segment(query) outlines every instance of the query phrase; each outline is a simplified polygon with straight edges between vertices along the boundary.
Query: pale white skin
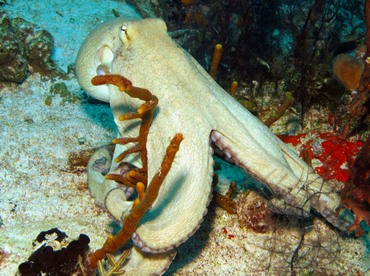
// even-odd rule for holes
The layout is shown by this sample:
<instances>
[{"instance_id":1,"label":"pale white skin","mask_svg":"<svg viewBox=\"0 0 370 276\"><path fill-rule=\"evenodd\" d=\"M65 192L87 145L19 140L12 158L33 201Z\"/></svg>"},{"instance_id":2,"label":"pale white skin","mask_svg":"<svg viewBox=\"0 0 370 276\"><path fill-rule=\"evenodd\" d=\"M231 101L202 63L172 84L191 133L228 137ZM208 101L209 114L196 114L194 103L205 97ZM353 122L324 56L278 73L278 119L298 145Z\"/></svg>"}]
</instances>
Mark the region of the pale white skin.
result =
<instances>
[{"instance_id":1,"label":"pale white skin","mask_svg":"<svg viewBox=\"0 0 370 276\"><path fill-rule=\"evenodd\" d=\"M109 102L121 137L137 137L139 122L126 121L122 122L118 120L119 115L131 111L135 111L142 101L130 98L112 85L94 86L90 82L92 78L103 71L122 75L131 80L134 86L145 88L158 97L159 103L149 132L147 145L149 174L149 182L159 168L167 146L176 133L182 133L184 138L170 171L151 210L146 213L134 237L135 242L143 251L154 252L166 252L178 246L197 230L205 214L210 199L213 170L212 150L210 144L212 131L212 140L236 163L268 187L274 196L270 203L280 212L307 216L312 207L330 222L338 226L337 218L332 213L341 203L338 195L325 186L322 179L317 175L293 152L270 131L267 127L220 87L194 59L171 39L167 33L165 23L159 19L147 19L139 21L117 19L99 27L88 36L80 50L76 64L76 72L80 85L95 98ZM92 188L92 194L101 202L106 197L107 208L118 218L126 209L120 196L109 197L108 192L117 186L111 181L106 181L103 177L90 174L90 182L99 182L99 188ZM136 156L131 156L123 160L140 166ZM114 155L116 156L127 147L117 146ZM118 165L113 162L112 169Z\"/></svg>"}]
</instances>

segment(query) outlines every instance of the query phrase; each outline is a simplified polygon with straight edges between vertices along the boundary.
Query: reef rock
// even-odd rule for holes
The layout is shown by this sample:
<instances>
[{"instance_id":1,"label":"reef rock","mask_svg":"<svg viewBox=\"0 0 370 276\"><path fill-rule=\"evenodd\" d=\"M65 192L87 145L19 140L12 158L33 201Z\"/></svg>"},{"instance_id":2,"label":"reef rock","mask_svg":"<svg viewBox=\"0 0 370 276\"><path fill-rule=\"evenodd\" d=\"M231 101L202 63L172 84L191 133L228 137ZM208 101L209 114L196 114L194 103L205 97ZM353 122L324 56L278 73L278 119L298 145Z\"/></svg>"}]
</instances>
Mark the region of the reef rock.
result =
<instances>
[{"instance_id":1,"label":"reef rock","mask_svg":"<svg viewBox=\"0 0 370 276\"><path fill-rule=\"evenodd\" d=\"M0 45L0 80L21 83L26 79L30 72L38 72L44 75L62 75L63 73L55 64L51 57L54 43L52 35L47 31L32 23L20 18L10 19L4 10L0 10L0 39L2 42Z\"/></svg>"}]
</instances>

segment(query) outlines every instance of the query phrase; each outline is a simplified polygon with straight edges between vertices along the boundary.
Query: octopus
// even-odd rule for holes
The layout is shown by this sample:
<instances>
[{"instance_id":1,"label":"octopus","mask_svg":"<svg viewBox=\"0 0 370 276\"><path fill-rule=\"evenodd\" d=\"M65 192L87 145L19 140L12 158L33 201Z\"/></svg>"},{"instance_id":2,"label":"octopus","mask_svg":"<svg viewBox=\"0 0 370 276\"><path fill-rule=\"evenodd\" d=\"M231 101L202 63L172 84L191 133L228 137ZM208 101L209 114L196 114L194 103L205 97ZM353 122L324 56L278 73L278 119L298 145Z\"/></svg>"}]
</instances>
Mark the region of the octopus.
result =
<instances>
[{"instance_id":1,"label":"octopus","mask_svg":"<svg viewBox=\"0 0 370 276\"><path fill-rule=\"evenodd\" d=\"M274 211L291 215L310 217L312 211L319 213L326 221L339 228L344 228L336 213L340 200L339 196L303 161L285 144L280 140L257 118L241 105L221 87L214 80L198 63L193 57L171 39L164 22L160 19L133 20L125 18L119 18L97 27L85 40L78 54L76 65L76 74L81 87L95 98L110 104L115 122L118 129L118 137L137 137L140 123L136 120L119 120L122 114L136 111L143 102L122 92L113 84L93 85L91 81L96 75L119 74L130 80L134 86L147 89L158 98L158 106L155 111L147 138L147 153L148 179L152 178L159 168L167 146L177 133L182 133L183 140L170 170L159 191L158 196L150 210L146 212L132 237L134 246L124 269L127 274L161 274L167 269L175 254L177 247L188 239L199 228L211 199L214 160L212 156L215 148L223 153L225 157L267 187L271 194L269 205ZM139 168L142 164L138 154L127 155L118 162L112 161L109 151L102 149L94 154L88 166L88 180L90 192L98 204L104 206L115 219L120 220L130 211L132 203L129 199L133 191L105 178L100 167L109 168L110 173L126 173L131 165ZM128 144L117 144L113 156L114 161L122 152L132 149L133 145Z\"/></svg>"}]
</instances>

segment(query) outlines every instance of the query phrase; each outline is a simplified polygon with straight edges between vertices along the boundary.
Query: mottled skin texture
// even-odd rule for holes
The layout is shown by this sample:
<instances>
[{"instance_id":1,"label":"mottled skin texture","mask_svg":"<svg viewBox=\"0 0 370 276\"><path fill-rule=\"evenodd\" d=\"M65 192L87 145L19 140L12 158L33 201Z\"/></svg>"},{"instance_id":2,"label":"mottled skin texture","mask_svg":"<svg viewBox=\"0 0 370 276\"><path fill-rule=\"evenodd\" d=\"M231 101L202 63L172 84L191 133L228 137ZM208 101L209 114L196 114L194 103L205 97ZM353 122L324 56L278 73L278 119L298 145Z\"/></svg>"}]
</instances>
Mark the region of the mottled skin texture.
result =
<instances>
[{"instance_id":1,"label":"mottled skin texture","mask_svg":"<svg viewBox=\"0 0 370 276\"><path fill-rule=\"evenodd\" d=\"M300 215L308 215L312 207L332 223L338 225L337 220L333 213L340 203L338 195L330 191L319 177L306 164L255 117L219 86L197 62L168 36L164 21L157 19L147 19L139 21L117 19L99 27L88 36L80 50L76 64L76 72L80 85L94 97L110 103L120 136L133 137L137 136L139 122L119 121L118 115L135 110L142 102L129 97L124 93L119 92L115 86L107 85L95 87L89 82L97 73L108 72L122 75L132 81L133 86L145 88L158 97L159 103L148 137L147 147L148 153L148 171L150 180L159 168L167 146L175 133L182 133L184 138L171 169L151 210L146 214L137 230L135 241L143 251L158 252L165 252L184 242L199 226L205 214L210 199L213 170L213 162L210 136L213 130L212 140L240 166L268 187L273 195L271 205L281 212ZM92 194L99 201L103 201L109 191L116 187L115 183L94 175L89 184ZM124 160L140 167L137 157L131 155ZM117 145L114 156L117 156L125 147ZM113 162L112 170L118 165Z\"/></svg>"}]
</instances>

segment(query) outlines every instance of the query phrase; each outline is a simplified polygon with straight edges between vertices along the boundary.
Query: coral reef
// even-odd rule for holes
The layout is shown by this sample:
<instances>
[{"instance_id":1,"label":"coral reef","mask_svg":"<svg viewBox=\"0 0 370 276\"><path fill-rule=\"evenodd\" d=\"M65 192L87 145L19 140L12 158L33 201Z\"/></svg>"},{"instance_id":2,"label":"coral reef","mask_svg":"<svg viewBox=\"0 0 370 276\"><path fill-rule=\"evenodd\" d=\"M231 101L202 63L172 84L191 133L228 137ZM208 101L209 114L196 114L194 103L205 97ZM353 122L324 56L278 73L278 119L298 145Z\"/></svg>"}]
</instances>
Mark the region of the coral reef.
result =
<instances>
[{"instance_id":1,"label":"coral reef","mask_svg":"<svg viewBox=\"0 0 370 276\"><path fill-rule=\"evenodd\" d=\"M0 80L19 83L23 82L31 72L38 72L44 75L57 76L64 76L64 74L55 64L51 57L54 41L52 35L47 31L32 23L20 18L10 19L5 10L0 9L0 41L3 41L0 45Z\"/></svg>"},{"instance_id":2,"label":"coral reef","mask_svg":"<svg viewBox=\"0 0 370 276\"><path fill-rule=\"evenodd\" d=\"M354 49L363 36L364 32L363 24L363 1L357 0L344 2L340 1L325 2L321 1L292 1L288 3L283 1L272 1L266 2L257 0L216 2L212 1L143 1L130 1L144 17L158 17L164 19L171 35L175 40L192 54L203 67L209 68L211 63L213 46L217 43L223 44L225 54L220 67L219 79L222 84L229 83L231 78L246 83L257 81L262 92L269 81L273 80L275 84L275 92L279 92L278 86L282 86L282 91L292 91L297 101L302 107L302 114L315 102L324 98L332 86L330 68L331 62L334 56ZM338 93L338 87L334 88Z\"/></svg>"},{"instance_id":3,"label":"coral reef","mask_svg":"<svg viewBox=\"0 0 370 276\"><path fill-rule=\"evenodd\" d=\"M210 59L206 53L217 42L222 42L226 41L225 46L226 58L220 65L219 79L225 78L225 72L236 71L241 71L241 76L248 76L239 78L241 85L240 89L244 95L254 90L247 98L256 97L247 103L260 102L259 98L263 98L262 91L264 96L282 99L284 91L293 91L294 95L301 101L299 93L308 93L303 105L308 105L315 100L326 97L329 86L325 85L330 82L331 72L327 69L330 65L333 52L342 53L333 47L339 40L336 35L338 28L331 28L333 20L331 13L326 10L319 9L320 1L311 2L305 1L294 1L296 9L292 6L290 15L285 11L290 10L283 6L284 2L273 1L262 3L262 1L226 1L215 3L186 0L182 1L170 1L166 2L160 1L135 1L137 6L142 2L148 7L154 7L154 15L162 14L165 19L171 21L174 25L168 24L173 36L185 40L185 47L191 50L195 56L199 57L200 62L208 67ZM186 243L179 248L180 260L186 260L185 263L172 267L170 273L187 274L211 274L218 273L222 274L269 273L278 275L289 274L313 274L317 273L330 274L339 271L343 273L361 274L359 259L362 257L362 248L358 240L348 239L344 240L334 231L325 226L322 220L316 218L314 223L308 225L303 223L299 220L296 224L285 227L281 223L271 231L271 210L267 208L268 201L264 200L252 192L242 201L232 200L230 194L223 196L216 194L215 198L224 204L230 213L235 212L236 206L240 207L237 216L231 216L217 207L217 219L206 218L206 225L200 230L208 233L197 240ZM5 173L9 189L4 191L5 185L2 185L2 194L7 193L6 200L10 200L13 195L9 179L16 179L18 183L23 183L20 177L26 178L23 172L27 170L52 180L43 182L55 188L61 194L62 198L58 198L57 203L69 202L65 205L72 205L72 198L75 193L82 194L87 198L87 187L85 182L77 177L84 171L87 161L91 154L91 150L83 152L87 147L96 147L107 143L113 135L113 126L107 127L106 118L110 116L109 112L100 118L96 113L89 114L90 118L82 117L81 123L87 128L86 123L89 119L96 124L84 132L77 127L75 133L64 139L55 146L50 147L54 153L58 149L59 159L67 160L68 154L60 153L60 145L68 145L68 151L79 154L70 154L70 161L65 167L57 160L53 159L53 166L47 167L52 173L48 175L43 175L31 169L44 163L40 160L47 157L44 153L39 156L27 148L28 145L37 149L36 145L41 140L32 138L29 144L24 144L20 147L24 154L18 158L23 164L15 167L13 162L4 157L2 168L13 168ZM304 136L299 136L299 140L306 146L301 146L301 156L305 155L307 160L316 168L318 173L326 179L330 178L342 181L348 178L352 186L359 181L355 176L352 180L350 175L351 165L360 168L353 160L362 145L362 141L356 141L354 137L342 141L332 134L320 133L313 137L308 134ZM40 118L27 111L20 123L22 132L28 132L39 124L47 124L48 129L62 133L61 137L71 131L66 131L70 126L65 118L51 112L55 107L62 111L61 107L68 109L71 115L78 120L81 118L70 111L71 107L69 103L74 100L68 96L74 91L69 82L59 82L57 83L37 84L39 89L40 85L47 86L47 90L40 89L41 99L38 98L44 109L38 109L50 111L44 117ZM118 199L112 197L123 187L122 183L132 186L131 191L136 190L138 179L143 180L148 184L148 179L143 178L140 166L136 167L130 163L124 162L116 164L112 161L113 166L117 165L116 170L112 169L108 177L118 181L117 188L106 197L102 196L101 202L106 202L105 206L109 211L116 209L114 217L120 220L130 211L121 212L123 207L112 206L112 202L118 205L121 199L122 192L118 192ZM368 205L364 199L367 195L365 186L354 188L348 193L347 206L355 214L356 220L349 230L354 230L357 237L360 233L361 227L369 216L368 211ZM100 270L103 275L115 272L121 272L126 268L119 268L130 261L127 257L127 250L118 258L107 253L106 262ZM24 212L21 206L27 206L29 202L27 193L21 200L15 201L11 199L14 212L5 218L8 233L13 227L8 222L14 220L15 215L25 217L32 212ZM145 76L147 70L157 77L162 84L162 90L168 93L174 91L173 86L165 82L172 77L163 77L162 73L157 75L158 68L152 68L150 63L145 61L145 67L139 72ZM97 159L91 166L94 171L104 178L111 166L111 158L109 154ZM297 42L296 49L293 42L290 47L285 44L288 51L283 55L277 54L279 41L287 37L285 31L289 28ZM172 138L173 134L168 132L167 122L160 122L161 131L154 131L156 139L152 145L162 142L166 146L169 142L162 137ZM156 162L148 174L152 176L156 171L163 155L159 153L149 145L148 152L150 163ZM88 210L99 215L105 212L95 207L86 208L87 204L82 208L76 204L74 209L80 209L71 220L76 221L85 216ZM19 73L27 75L31 72L39 70L37 64L32 65L27 57L23 57L24 63ZM131 261L138 256L137 261L157 254L149 254L145 253L137 246L132 249ZM22 256L17 252L5 247L6 251L0 249L0 262L7 263L8 253L10 251L14 262L14 255ZM98 219L84 225L91 225L91 232L96 228L102 232L107 231L107 223L98 222ZM97 135L97 128L104 128L112 133L101 136L104 141L92 138L85 132ZM182 171L186 172L187 164L200 168L191 161L184 162L185 158L173 163L177 171L178 163ZM361 175L362 183L368 182L366 166L370 165L363 161L362 169L357 169L357 175ZM188 119L196 120L210 115L216 115L211 110L200 115L190 112L186 115ZM169 117L178 115L181 108L175 111L167 112L165 104L157 111L158 120L164 111ZM343 96L347 94L342 90L339 95L334 93L340 90L336 87L332 92L337 101L344 107ZM134 83L141 87L148 87L144 83L151 83L151 75L147 75L141 83L138 79L134 77ZM130 148L136 151L133 156L141 158L144 142L138 147L134 141L134 146ZM69 200L65 200L68 196L58 187L62 185L73 186ZM356 42L361 35L361 27L357 33L353 26L344 29L355 30L351 34L353 38L347 38ZM293 56L296 63L294 67L295 73L289 72L285 74L287 63L291 64ZM109 73L117 63L111 66L100 67L98 73L105 74ZM57 127L50 122L54 117L63 120L63 127ZM227 148L224 157L230 156L229 161L236 163L234 153ZM15 94L13 99L2 96L4 106L10 106L9 103L17 99ZM235 256L242 257L245 261L238 267L234 265ZM18 45L14 39L12 47L18 47L16 53L26 52L23 46ZM117 123L119 118L118 113L123 113L117 103L114 115ZM253 87L245 89L245 86L249 86L249 82L256 77L260 78ZM287 112L295 115L301 111L296 105ZM127 140L118 140L122 138L117 139L117 148L126 146ZM187 249L197 244L196 254L192 256ZM166 258L166 263L171 262L175 254L172 250ZM174 98L166 98L166 102L161 99L161 103L177 103ZM354 111L363 111L366 106L362 104L353 108ZM4 129L4 133L10 133L6 123L0 125L0 130ZM183 96L180 106L186 105L186 93L179 93ZM130 111L134 111L136 100L128 104ZM15 35L8 30L0 34L9 37ZM104 241L95 239L94 244L94 251L97 245L101 245ZM286 197L281 209L291 204ZM67 13L57 11L58 16L67 18ZM270 101L261 103L258 108L268 105L272 106ZM76 99L85 111L91 109ZM58 218L58 222L65 225L71 225L66 221ZM105 237L107 233L94 234L95 237ZM177 120L174 124L185 125L185 121ZM281 13L280 19L285 22L275 20L277 13ZM32 88L33 95L26 94L35 99L36 91ZM106 21L95 15L93 20ZM112 48L114 54L121 54L116 48ZM275 87L271 90L271 78L273 78ZM71 211L62 210L61 217ZM343 41L345 31L341 31L341 40ZM345 11L338 11L337 16L343 15ZM32 55L37 57L41 54L36 51ZM362 154L362 160L366 161L367 155ZM208 145L196 148L198 152ZM107 59L99 54L100 61ZM307 57L307 63L302 62L303 57ZM23 88L28 88L30 84L26 82ZM330 187L330 192L338 190L336 188ZM256 35L257 26L262 30ZM36 218L34 225L41 225ZM119 123L120 133L124 127ZM272 29L270 21L276 23ZM17 116L24 113L17 110ZM29 159L23 159L29 152ZM49 211L43 210L45 214L50 215ZM97 22L89 22L90 27ZM296 93L302 83L303 88ZM249 131L255 131L255 128L248 128ZM136 198L134 193L129 200ZM305 27L300 23L307 21ZM152 48L155 49L155 43L151 43ZM187 155L194 152L186 150ZM325 190L318 189L317 192L325 192ZM274 6L275 2L276 8L271 9L270 5ZM196 125L195 126L200 129L202 124ZM45 207L51 201L45 201ZM21 227L27 223L21 221ZM182 223L180 227L184 227L187 223ZM15 142L18 135L13 135ZM354 4L359 1L348 1ZM236 8L241 2L243 6ZM295 89L287 89L288 85ZM38 127L36 132L42 133ZM223 256L219 259L215 254ZM119 14L114 9L113 14ZM353 9L353 19L356 13ZM282 28L284 24L290 27ZM252 110L258 111L252 105ZM272 108L269 114L274 114ZM159 122L153 122L153 127ZM46 192L51 196L51 190ZM304 76L305 72L311 76ZM60 97L60 104L56 106ZM335 110L335 103L331 106ZM251 233L255 231L265 233ZM125 166L131 165L128 170ZM124 190L128 199L127 190ZM175 75L181 73L177 70ZM1 88L8 85L4 83ZM201 109L199 106L193 110ZM121 155L118 159L126 157ZM313 193L309 198L315 197ZM86 232L75 229L81 233ZM22 248L23 252L29 250ZM45 41L50 41L46 36ZM220 36L225 41L219 40ZM190 89L197 90L194 86ZM200 265L195 265L198 260ZM0 1L1 5L6 1ZM348 136L354 133L348 132ZM199 185L204 181L198 181ZM168 199L170 193L166 193ZM123 244L123 238L119 244ZM193 134L192 130L187 133ZM13 68L20 65L15 64ZM94 66L93 71L97 73ZM51 113L53 118L49 119ZM35 192L31 194L40 195ZM143 223L149 221L144 219ZM352 120L357 121L358 117ZM143 187L139 186L138 191ZM293 15L298 10L297 15ZM302 20L297 20L298 16ZM279 112L279 117L283 113ZM50 151L50 156L54 155ZM97 184L102 185L102 181ZM152 258L150 262L155 262ZM153 94L157 95L156 90ZM21 75L20 79L25 77ZM181 186L177 184L176 188ZM60 174L62 177L57 178ZM351 124L351 128L355 125ZM219 144L223 145L219 140ZM212 235L208 234L212 231ZM293 22L298 24L291 24Z\"/></svg>"}]
</instances>

